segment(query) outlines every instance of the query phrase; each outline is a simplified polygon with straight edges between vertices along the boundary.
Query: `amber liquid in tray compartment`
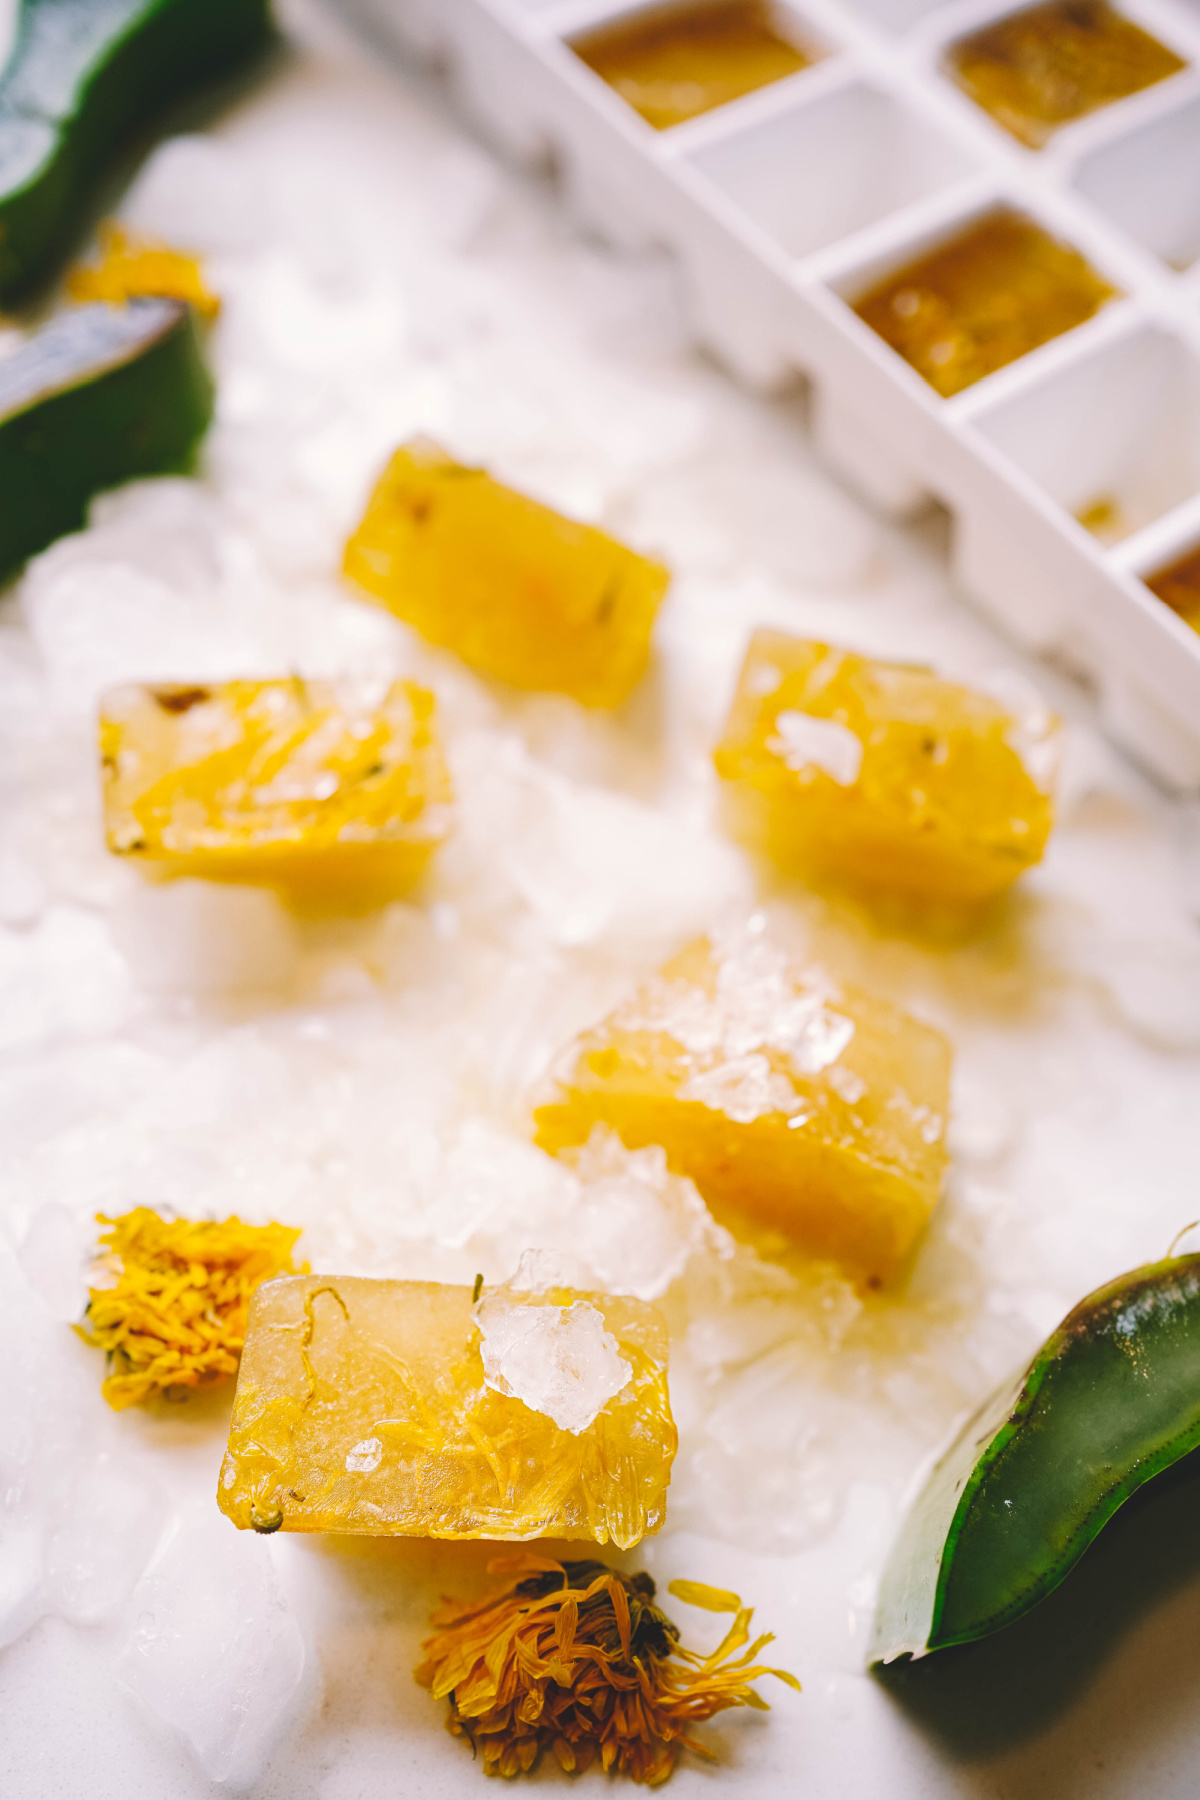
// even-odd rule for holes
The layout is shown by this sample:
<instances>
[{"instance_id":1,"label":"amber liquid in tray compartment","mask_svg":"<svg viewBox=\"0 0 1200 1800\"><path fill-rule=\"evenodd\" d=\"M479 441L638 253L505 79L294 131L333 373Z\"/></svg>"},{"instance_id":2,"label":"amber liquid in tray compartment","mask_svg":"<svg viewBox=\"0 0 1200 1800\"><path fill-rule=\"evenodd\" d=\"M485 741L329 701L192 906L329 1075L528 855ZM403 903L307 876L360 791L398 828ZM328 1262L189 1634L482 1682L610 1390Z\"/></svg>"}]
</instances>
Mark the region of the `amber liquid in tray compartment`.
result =
<instances>
[{"instance_id":1,"label":"amber liquid in tray compartment","mask_svg":"<svg viewBox=\"0 0 1200 1800\"><path fill-rule=\"evenodd\" d=\"M1170 565L1145 578L1147 587L1195 631L1200 632L1200 548L1195 548Z\"/></svg>"},{"instance_id":2,"label":"amber liquid in tray compartment","mask_svg":"<svg viewBox=\"0 0 1200 1800\"><path fill-rule=\"evenodd\" d=\"M721 0L716 4L666 8L633 17L572 40L572 50L656 129L666 129L807 67L813 58L777 30L767 0Z\"/></svg>"},{"instance_id":3,"label":"amber liquid in tray compartment","mask_svg":"<svg viewBox=\"0 0 1200 1800\"><path fill-rule=\"evenodd\" d=\"M998 211L894 274L858 301L854 311L944 397L949 397L1091 317L1116 292L1079 253L1019 214Z\"/></svg>"},{"instance_id":4,"label":"amber liquid in tray compartment","mask_svg":"<svg viewBox=\"0 0 1200 1800\"><path fill-rule=\"evenodd\" d=\"M1116 100L1139 91L1186 67L1184 60L1102 0L1055 0L1010 15L955 43L948 52L949 73L959 86L1003 127L1031 148L1041 148L1058 128Z\"/></svg>"}]
</instances>

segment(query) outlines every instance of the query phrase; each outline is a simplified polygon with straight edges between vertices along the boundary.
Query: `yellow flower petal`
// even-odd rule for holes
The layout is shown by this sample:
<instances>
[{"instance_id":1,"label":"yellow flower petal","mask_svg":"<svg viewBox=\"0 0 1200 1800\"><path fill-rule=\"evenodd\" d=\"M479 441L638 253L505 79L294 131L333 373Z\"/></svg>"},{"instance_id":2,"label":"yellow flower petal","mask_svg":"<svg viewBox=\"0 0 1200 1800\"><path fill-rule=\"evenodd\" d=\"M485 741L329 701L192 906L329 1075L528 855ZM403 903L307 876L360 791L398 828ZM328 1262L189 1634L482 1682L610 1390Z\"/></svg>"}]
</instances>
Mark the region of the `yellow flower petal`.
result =
<instances>
[{"instance_id":1,"label":"yellow flower petal","mask_svg":"<svg viewBox=\"0 0 1200 1800\"><path fill-rule=\"evenodd\" d=\"M739 1596L727 1590L721 1590L704 1584L683 1580L676 1580L669 1583L668 1592L685 1603L717 1613L735 1613L741 1610L742 1602Z\"/></svg>"}]
</instances>

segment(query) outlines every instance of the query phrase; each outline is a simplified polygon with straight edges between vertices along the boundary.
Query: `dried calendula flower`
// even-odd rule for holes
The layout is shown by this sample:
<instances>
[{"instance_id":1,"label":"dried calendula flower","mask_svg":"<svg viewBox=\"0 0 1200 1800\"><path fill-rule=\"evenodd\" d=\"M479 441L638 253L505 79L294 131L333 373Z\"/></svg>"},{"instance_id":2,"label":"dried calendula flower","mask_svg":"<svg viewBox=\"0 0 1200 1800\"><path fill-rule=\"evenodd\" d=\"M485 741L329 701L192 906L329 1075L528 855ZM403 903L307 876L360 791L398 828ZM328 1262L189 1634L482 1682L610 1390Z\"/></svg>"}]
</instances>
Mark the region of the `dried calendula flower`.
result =
<instances>
[{"instance_id":1,"label":"dried calendula flower","mask_svg":"<svg viewBox=\"0 0 1200 1800\"><path fill-rule=\"evenodd\" d=\"M84 1321L75 1328L84 1341L107 1352L111 1368L101 1391L115 1410L175 1391L209 1384L237 1373L250 1297L261 1283L278 1275L306 1272L307 1265L295 1265L292 1254L301 1231L274 1223L258 1228L233 1217L218 1222L163 1219L150 1208L140 1207L116 1219L98 1216L107 1229L99 1237L116 1278L114 1286L91 1289Z\"/></svg>"},{"instance_id":2,"label":"dried calendula flower","mask_svg":"<svg viewBox=\"0 0 1200 1800\"><path fill-rule=\"evenodd\" d=\"M763 1634L749 1644L752 1613L734 1594L688 1582L672 1582L669 1591L687 1603L737 1616L719 1647L707 1657L681 1647L678 1629L654 1604L655 1584L647 1574L624 1575L595 1560L563 1561L529 1553L492 1560L488 1572L510 1576L503 1589L466 1606L449 1600L430 1618L437 1630L423 1645L426 1655L414 1675L437 1698L450 1698L449 1732L467 1737L482 1755L484 1773L508 1777L531 1770L548 1745L566 1772L586 1769L594 1762L652 1786L668 1780L684 1747L710 1756L688 1733L721 1711L735 1707L768 1708L750 1684L768 1673L798 1689L794 1675L754 1663L774 1634Z\"/></svg>"},{"instance_id":3,"label":"dried calendula flower","mask_svg":"<svg viewBox=\"0 0 1200 1800\"><path fill-rule=\"evenodd\" d=\"M101 255L100 262L75 265L68 274L66 283L69 296L77 302L102 302L121 306L131 298L148 296L176 299L191 305L202 316L213 319L220 311L220 300L207 285L198 259L164 245L134 240L114 220L101 224L98 233Z\"/></svg>"}]
</instances>

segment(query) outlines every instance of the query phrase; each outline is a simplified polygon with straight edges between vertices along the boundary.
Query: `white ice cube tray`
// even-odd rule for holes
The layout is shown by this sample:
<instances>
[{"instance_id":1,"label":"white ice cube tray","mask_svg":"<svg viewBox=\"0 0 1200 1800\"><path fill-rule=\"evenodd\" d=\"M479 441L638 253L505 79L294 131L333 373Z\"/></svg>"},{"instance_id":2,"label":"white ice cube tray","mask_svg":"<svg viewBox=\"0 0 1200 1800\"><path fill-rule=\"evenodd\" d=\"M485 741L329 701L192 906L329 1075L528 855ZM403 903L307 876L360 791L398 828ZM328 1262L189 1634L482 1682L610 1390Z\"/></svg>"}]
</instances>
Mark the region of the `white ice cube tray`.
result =
<instances>
[{"instance_id":1,"label":"white ice cube tray","mask_svg":"<svg viewBox=\"0 0 1200 1800\"><path fill-rule=\"evenodd\" d=\"M682 267L695 334L748 382L768 389L800 370L812 380L814 429L824 454L856 488L890 513L904 516L935 495L954 515L954 561L960 584L1015 640L1069 668L1092 687L1108 730L1174 788L1200 790L1200 638L1144 586L1144 578L1200 544L1200 0L1118 0L1119 10L1185 59L1184 70L1058 131L1043 151L1026 150L943 72L949 44L1017 8L1000 0L776 0L776 27L817 59L806 69L666 131L655 131L568 47L577 34L660 7L608 0L353 0L357 11L409 49L437 60L488 136L523 161L552 160L578 213L620 245L667 245ZM1073 244L1120 293L1090 320L946 400L854 314L852 303L885 277L995 208L1013 207ZM1114 503L1126 535L1104 544L1074 517L1100 500Z\"/></svg>"}]
</instances>

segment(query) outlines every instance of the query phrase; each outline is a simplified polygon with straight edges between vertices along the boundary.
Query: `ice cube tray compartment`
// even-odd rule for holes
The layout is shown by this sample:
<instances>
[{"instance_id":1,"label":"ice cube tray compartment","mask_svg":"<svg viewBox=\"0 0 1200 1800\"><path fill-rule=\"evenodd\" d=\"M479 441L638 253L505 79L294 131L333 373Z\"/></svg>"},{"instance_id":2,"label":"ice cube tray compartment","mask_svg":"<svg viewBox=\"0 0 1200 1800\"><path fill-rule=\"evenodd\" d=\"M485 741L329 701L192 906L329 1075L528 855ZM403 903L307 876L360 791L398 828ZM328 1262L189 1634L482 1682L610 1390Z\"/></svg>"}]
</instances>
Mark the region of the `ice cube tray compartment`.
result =
<instances>
[{"instance_id":1,"label":"ice cube tray compartment","mask_svg":"<svg viewBox=\"0 0 1200 1800\"><path fill-rule=\"evenodd\" d=\"M1022 9L998 0L768 0L772 26L804 51L808 64L663 130L654 128L572 49L572 42L673 8L624 0L352 0L357 15L410 51L435 58L478 125L511 156L554 164L569 202L586 223L624 246L663 246L679 261L695 335L749 383L767 389L799 373L811 381L815 435L826 457L872 502L901 515L934 496L953 512L955 569L962 587L1021 643L1069 664L1091 684L1107 728L1171 786L1200 791L1200 636L1148 590L1144 578L1200 541L1200 7L1185 0L1119 0L1114 9L1179 58L1183 67L1054 129L1040 149L1025 145L951 79L951 47ZM1021 214L1079 253L1116 292L1088 318L945 399L853 310L871 287L995 212Z\"/></svg>"},{"instance_id":2,"label":"ice cube tray compartment","mask_svg":"<svg viewBox=\"0 0 1200 1800\"><path fill-rule=\"evenodd\" d=\"M1200 258L1200 100L1200 95L1105 144L1081 160L1075 178L1076 190L1111 224L1172 269L1185 272ZM1165 170L1173 172L1169 184L1162 179Z\"/></svg>"},{"instance_id":3,"label":"ice cube tray compartment","mask_svg":"<svg viewBox=\"0 0 1200 1800\"><path fill-rule=\"evenodd\" d=\"M907 104L875 85L853 77L807 102L800 97L786 110L685 154L689 164L791 257L802 259L926 198L950 189L978 169L971 152ZM820 171L820 180L803 179L802 170Z\"/></svg>"},{"instance_id":4,"label":"ice cube tray compartment","mask_svg":"<svg viewBox=\"0 0 1200 1800\"><path fill-rule=\"evenodd\" d=\"M975 417L977 429L1063 511L1103 544L1127 538L1200 492L1200 361L1175 334L1144 325L1062 367L1016 396Z\"/></svg>"}]
</instances>

